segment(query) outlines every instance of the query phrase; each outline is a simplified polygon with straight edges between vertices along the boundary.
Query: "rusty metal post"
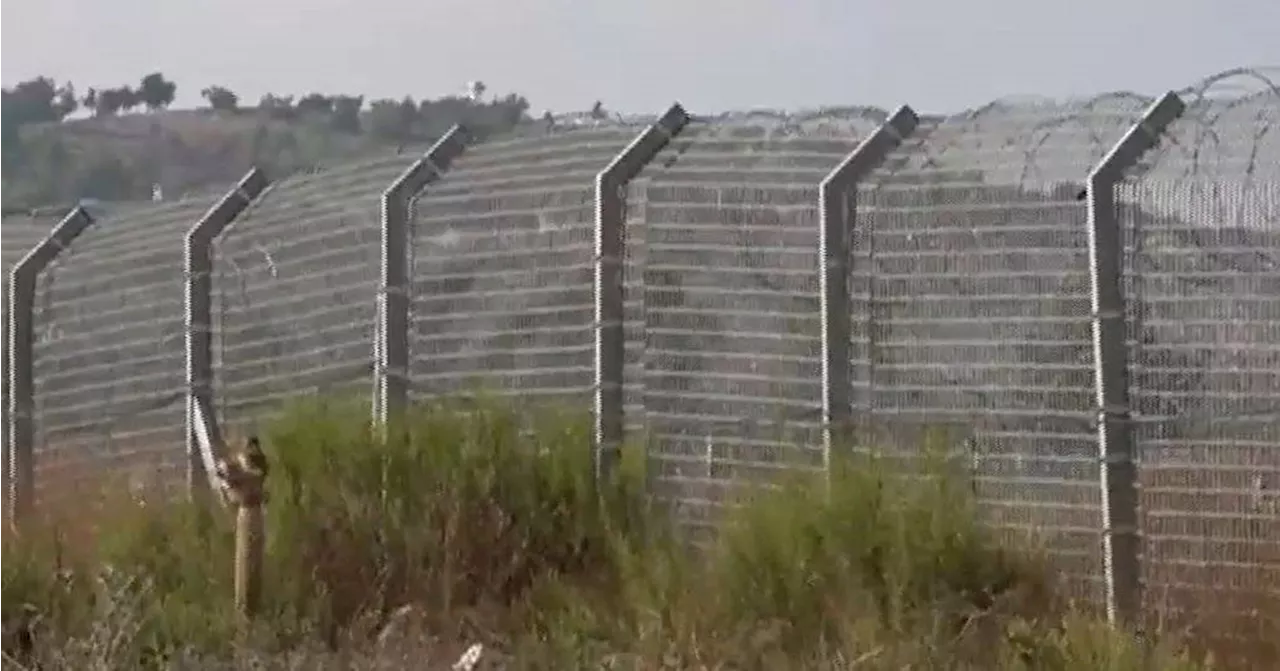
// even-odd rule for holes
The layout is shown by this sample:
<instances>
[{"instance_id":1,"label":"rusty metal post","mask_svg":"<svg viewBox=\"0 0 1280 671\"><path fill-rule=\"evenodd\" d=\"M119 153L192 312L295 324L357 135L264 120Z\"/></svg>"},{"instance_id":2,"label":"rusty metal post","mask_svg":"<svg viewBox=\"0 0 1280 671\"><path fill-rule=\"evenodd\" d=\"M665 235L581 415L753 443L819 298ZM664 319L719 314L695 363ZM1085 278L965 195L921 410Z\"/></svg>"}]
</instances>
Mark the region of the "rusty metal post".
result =
<instances>
[{"instance_id":1,"label":"rusty metal post","mask_svg":"<svg viewBox=\"0 0 1280 671\"><path fill-rule=\"evenodd\" d=\"M264 510L262 502L255 503L242 503L238 505L235 534L235 601L237 612L247 620L255 616L260 609L262 592L262 580L265 544L264 529Z\"/></svg>"},{"instance_id":2,"label":"rusty metal post","mask_svg":"<svg viewBox=\"0 0 1280 671\"><path fill-rule=\"evenodd\" d=\"M218 474L222 482L227 501L236 507L234 593L235 607L245 624L258 614L261 606L265 552L264 506L266 501L266 479L269 469L267 461L256 437L251 436L244 441L244 445L222 460L219 465Z\"/></svg>"}]
</instances>

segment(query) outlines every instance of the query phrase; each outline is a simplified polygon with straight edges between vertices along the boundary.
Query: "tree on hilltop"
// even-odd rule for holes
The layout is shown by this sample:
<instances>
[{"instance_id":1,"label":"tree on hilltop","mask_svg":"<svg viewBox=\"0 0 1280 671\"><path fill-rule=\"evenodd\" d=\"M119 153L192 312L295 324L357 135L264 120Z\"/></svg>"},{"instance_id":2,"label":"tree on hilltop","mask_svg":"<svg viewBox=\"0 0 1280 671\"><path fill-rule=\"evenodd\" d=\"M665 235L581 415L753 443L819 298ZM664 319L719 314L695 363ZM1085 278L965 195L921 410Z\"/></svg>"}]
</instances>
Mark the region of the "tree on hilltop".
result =
<instances>
[{"instance_id":1,"label":"tree on hilltop","mask_svg":"<svg viewBox=\"0 0 1280 671\"><path fill-rule=\"evenodd\" d=\"M334 101L332 97L317 93L309 93L301 98L296 104L296 108L299 114L305 116L328 116L332 114L334 107Z\"/></svg>"},{"instance_id":2,"label":"tree on hilltop","mask_svg":"<svg viewBox=\"0 0 1280 671\"><path fill-rule=\"evenodd\" d=\"M406 97L402 100L386 99L377 100L370 104L369 121L369 131L373 136L383 139L401 143L411 138L418 118L418 106L411 97Z\"/></svg>"},{"instance_id":3,"label":"tree on hilltop","mask_svg":"<svg viewBox=\"0 0 1280 671\"><path fill-rule=\"evenodd\" d=\"M80 106L78 98L74 87L72 83L68 82L58 89L53 105L55 116L60 120L64 119L77 111Z\"/></svg>"},{"instance_id":4,"label":"tree on hilltop","mask_svg":"<svg viewBox=\"0 0 1280 671\"><path fill-rule=\"evenodd\" d=\"M102 89L95 92L93 108L96 117L111 117L122 111L128 112L134 107L138 105L140 101L137 93L127 86L123 86L118 88Z\"/></svg>"},{"instance_id":5,"label":"tree on hilltop","mask_svg":"<svg viewBox=\"0 0 1280 671\"><path fill-rule=\"evenodd\" d=\"M176 83L165 79L162 73L156 72L143 77L137 90L140 101L152 112L166 108L174 101L176 94Z\"/></svg>"},{"instance_id":6,"label":"tree on hilltop","mask_svg":"<svg viewBox=\"0 0 1280 671\"><path fill-rule=\"evenodd\" d=\"M52 78L40 76L17 84L11 88L3 88L2 108L0 112L0 145L3 149L3 166L6 171L16 169L24 161L26 154L21 128L28 124L58 122L74 111L76 106L68 103L67 97L74 103L75 93L69 84L61 88L57 87ZM6 186L6 195L11 192Z\"/></svg>"},{"instance_id":7,"label":"tree on hilltop","mask_svg":"<svg viewBox=\"0 0 1280 671\"><path fill-rule=\"evenodd\" d=\"M364 101L364 96L337 95L332 98L333 110L330 119L331 125L335 131L347 133L359 133L361 129L360 114Z\"/></svg>"},{"instance_id":8,"label":"tree on hilltop","mask_svg":"<svg viewBox=\"0 0 1280 671\"><path fill-rule=\"evenodd\" d=\"M239 99L235 93L226 87L218 86L211 86L201 90L201 95L208 103L213 110L221 112L235 111L238 107Z\"/></svg>"},{"instance_id":9,"label":"tree on hilltop","mask_svg":"<svg viewBox=\"0 0 1280 671\"><path fill-rule=\"evenodd\" d=\"M293 96L280 96L269 93L260 98L257 107L259 112L274 120L290 120L296 118L297 114Z\"/></svg>"},{"instance_id":10,"label":"tree on hilltop","mask_svg":"<svg viewBox=\"0 0 1280 671\"><path fill-rule=\"evenodd\" d=\"M3 89L3 108L2 113L6 123L15 126L32 123L61 121L66 115L59 104L63 96L68 91L67 87L58 88L52 78L41 76L17 84L13 87ZM74 97L74 89L70 93Z\"/></svg>"},{"instance_id":11,"label":"tree on hilltop","mask_svg":"<svg viewBox=\"0 0 1280 671\"><path fill-rule=\"evenodd\" d=\"M142 104L142 99L139 91L128 86L122 86L117 89L120 97L122 111L129 114L136 107Z\"/></svg>"}]
</instances>

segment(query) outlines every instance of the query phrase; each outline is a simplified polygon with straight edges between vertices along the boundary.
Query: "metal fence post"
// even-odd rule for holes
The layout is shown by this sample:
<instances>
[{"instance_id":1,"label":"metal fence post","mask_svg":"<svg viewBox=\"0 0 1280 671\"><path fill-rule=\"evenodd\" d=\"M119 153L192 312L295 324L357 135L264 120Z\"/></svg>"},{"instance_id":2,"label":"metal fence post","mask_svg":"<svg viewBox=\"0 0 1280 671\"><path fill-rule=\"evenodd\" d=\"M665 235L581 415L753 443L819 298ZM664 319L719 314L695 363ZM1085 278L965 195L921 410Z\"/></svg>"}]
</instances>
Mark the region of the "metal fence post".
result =
<instances>
[{"instance_id":1,"label":"metal fence post","mask_svg":"<svg viewBox=\"0 0 1280 671\"><path fill-rule=\"evenodd\" d=\"M412 202L426 186L440 178L458 156L463 152L470 140L470 134L463 126L455 125L419 159L403 172L384 192L381 202L381 273L374 347L374 383L373 416L376 423L385 426L391 417L405 408L408 399L410 351L409 322L412 270L409 266L411 235L410 211Z\"/></svg>"},{"instance_id":2,"label":"metal fence post","mask_svg":"<svg viewBox=\"0 0 1280 671\"><path fill-rule=\"evenodd\" d=\"M187 400L185 443L187 458L187 484L190 497L197 498L208 492L209 479L200 437L216 441L216 418L213 413L212 302L212 245L230 223L244 211L270 184L264 172L255 166L197 222L189 230L184 240L184 303Z\"/></svg>"},{"instance_id":3,"label":"metal fence post","mask_svg":"<svg viewBox=\"0 0 1280 671\"><path fill-rule=\"evenodd\" d=\"M1115 200L1115 186L1159 140L1161 133L1186 110L1184 102L1171 91L1150 106L1140 121L1131 127L1089 174L1086 189L1092 308L1093 349L1102 513L1102 546L1107 613L1111 623L1136 624L1142 609L1140 558L1139 502L1129 392L1126 311L1122 285L1124 261L1123 237Z\"/></svg>"},{"instance_id":4,"label":"metal fence post","mask_svg":"<svg viewBox=\"0 0 1280 671\"><path fill-rule=\"evenodd\" d=\"M9 358L9 405L6 418L10 452L8 467L12 470L8 475L7 509L10 523L17 526L31 509L34 501L35 456L34 391L34 312L37 279L55 258L95 221L83 207L78 206L65 216L52 230L49 235L25 255L11 270L8 277L7 354Z\"/></svg>"},{"instance_id":5,"label":"metal fence post","mask_svg":"<svg viewBox=\"0 0 1280 671\"><path fill-rule=\"evenodd\" d=\"M849 272L850 242L856 217L857 185L883 162L919 125L919 117L908 105L902 105L833 169L819 184L819 230L821 336L822 356L823 449L824 468L829 469L832 455L841 428L846 427L851 418L852 408L850 398L850 305Z\"/></svg>"},{"instance_id":6,"label":"metal fence post","mask_svg":"<svg viewBox=\"0 0 1280 671\"><path fill-rule=\"evenodd\" d=\"M679 103L675 103L653 124L644 130L595 177L595 257L594 261L595 339L594 432L596 477L602 481L610 475L617 463L624 431L624 396L623 389L625 362L623 265L625 252L625 194L628 183L690 122L690 116Z\"/></svg>"}]
</instances>

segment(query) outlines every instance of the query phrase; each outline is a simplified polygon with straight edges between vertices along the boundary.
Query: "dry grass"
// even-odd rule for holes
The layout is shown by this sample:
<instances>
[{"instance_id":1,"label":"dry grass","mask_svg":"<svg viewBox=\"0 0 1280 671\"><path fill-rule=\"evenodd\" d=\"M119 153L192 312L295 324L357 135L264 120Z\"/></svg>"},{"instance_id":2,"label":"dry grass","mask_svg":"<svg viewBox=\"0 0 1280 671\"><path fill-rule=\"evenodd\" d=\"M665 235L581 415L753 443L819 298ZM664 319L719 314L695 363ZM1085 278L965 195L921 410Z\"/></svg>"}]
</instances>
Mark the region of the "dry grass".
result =
<instances>
[{"instance_id":1,"label":"dry grass","mask_svg":"<svg viewBox=\"0 0 1280 671\"><path fill-rule=\"evenodd\" d=\"M184 505L158 505L107 482L92 505L53 510L3 540L5 668L329 669L447 668L473 643L485 645L479 668L988 669L1195 669L1203 666L1175 649L1173 638L1147 643L1116 631L1065 603L1038 553L1003 543L976 522L968 486L950 476L943 461L929 464L930 478L903 478L872 457L840 463L830 486L801 476L746 494L711 547L690 552L646 501L644 463L631 457L614 481L598 485L592 479L589 423L584 418L519 415L496 406L422 408L387 440L369 431L363 408L317 403L296 408L265 437L272 466L266 609L254 632L240 636L231 609L231 540L227 515ZM28 651L17 638L26 623L35 638ZM1267 669L1274 657L1248 660Z\"/></svg>"}]
</instances>

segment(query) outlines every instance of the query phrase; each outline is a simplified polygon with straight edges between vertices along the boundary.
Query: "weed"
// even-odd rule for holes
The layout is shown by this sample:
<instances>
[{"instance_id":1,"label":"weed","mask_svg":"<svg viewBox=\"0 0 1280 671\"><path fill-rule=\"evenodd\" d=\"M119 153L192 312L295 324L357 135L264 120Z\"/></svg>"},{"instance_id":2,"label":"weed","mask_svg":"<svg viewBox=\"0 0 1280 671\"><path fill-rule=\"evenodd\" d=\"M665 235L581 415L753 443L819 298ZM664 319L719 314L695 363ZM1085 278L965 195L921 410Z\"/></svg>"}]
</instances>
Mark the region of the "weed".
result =
<instances>
[{"instance_id":1,"label":"weed","mask_svg":"<svg viewBox=\"0 0 1280 671\"><path fill-rule=\"evenodd\" d=\"M484 646L479 668L994 669L1200 669L1171 640L1145 644L1072 609L1058 597L1043 558L1030 548L1009 545L977 522L971 490L938 459L922 459L910 472L866 452L835 460L829 474L798 473L765 487L746 488L725 513L722 531L708 547L690 551L647 496L644 451L629 450L611 482L595 482L589 417L563 413L517 411L490 401L424 403L383 431L370 425L364 404L315 398L293 407L262 436L272 467L267 508L266 592L261 616L248 639L237 638L232 601L231 522L225 512L182 502L150 506L132 499L98 508L94 522L48 516L7 534L2 548L6 663L47 669L186 668L446 668L474 643Z\"/></svg>"}]
</instances>

